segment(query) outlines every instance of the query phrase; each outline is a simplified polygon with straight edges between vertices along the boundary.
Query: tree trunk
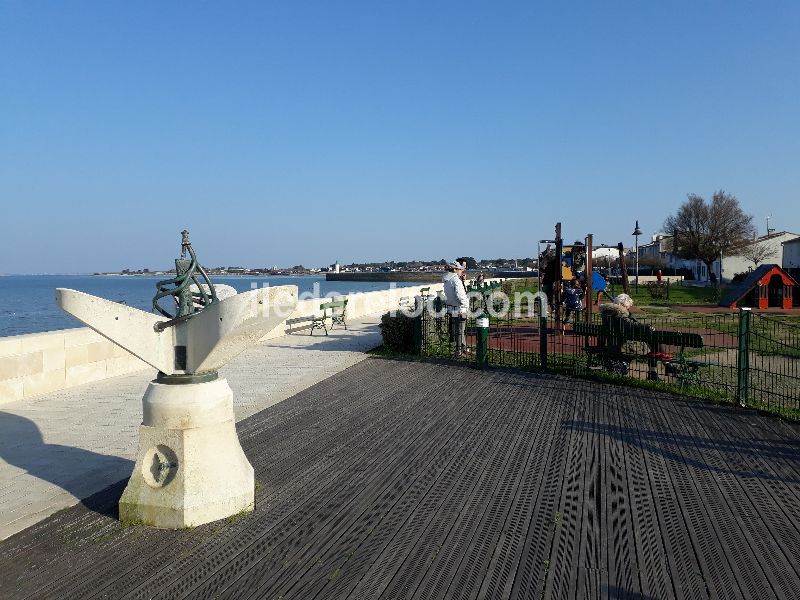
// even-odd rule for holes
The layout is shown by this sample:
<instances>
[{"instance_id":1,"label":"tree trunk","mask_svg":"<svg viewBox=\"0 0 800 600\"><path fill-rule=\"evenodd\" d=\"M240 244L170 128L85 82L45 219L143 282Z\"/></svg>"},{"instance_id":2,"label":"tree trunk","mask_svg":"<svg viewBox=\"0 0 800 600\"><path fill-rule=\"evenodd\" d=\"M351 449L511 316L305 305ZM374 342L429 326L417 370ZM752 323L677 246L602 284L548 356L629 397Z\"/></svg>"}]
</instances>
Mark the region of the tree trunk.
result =
<instances>
[{"instance_id":1,"label":"tree trunk","mask_svg":"<svg viewBox=\"0 0 800 600\"><path fill-rule=\"evenodd\" d=\"M716 282L718 286L720 284L717 280L717 276L713 269L713 264L714 260L710 261L703 260L703 262L707 268L707 273L709 281Z\"/></svg>"}]
</instances>

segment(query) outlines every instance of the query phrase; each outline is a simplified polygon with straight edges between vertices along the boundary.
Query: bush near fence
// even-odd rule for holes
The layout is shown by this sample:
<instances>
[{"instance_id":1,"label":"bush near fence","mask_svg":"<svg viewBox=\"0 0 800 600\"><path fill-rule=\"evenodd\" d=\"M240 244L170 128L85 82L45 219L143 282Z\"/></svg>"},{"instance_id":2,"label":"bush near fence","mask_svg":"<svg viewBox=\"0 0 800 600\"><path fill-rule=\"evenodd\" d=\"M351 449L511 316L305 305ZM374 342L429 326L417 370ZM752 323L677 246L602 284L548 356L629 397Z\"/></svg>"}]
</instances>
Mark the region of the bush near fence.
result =
<instances>
[{"instance_id":1,"label":"bush near fence","mask_svg":"<svg viewBox=\"0 0 800 600\"><path fill-rule=\"evenodd\" d=\"M406 353L412 353L415 349L415 336L414 332L415 324L415 319L401 312L394 313L390 312L383 315L379 326L381 331L384 346L390 350L395 352Z\"/></svg>"}]
</instances>

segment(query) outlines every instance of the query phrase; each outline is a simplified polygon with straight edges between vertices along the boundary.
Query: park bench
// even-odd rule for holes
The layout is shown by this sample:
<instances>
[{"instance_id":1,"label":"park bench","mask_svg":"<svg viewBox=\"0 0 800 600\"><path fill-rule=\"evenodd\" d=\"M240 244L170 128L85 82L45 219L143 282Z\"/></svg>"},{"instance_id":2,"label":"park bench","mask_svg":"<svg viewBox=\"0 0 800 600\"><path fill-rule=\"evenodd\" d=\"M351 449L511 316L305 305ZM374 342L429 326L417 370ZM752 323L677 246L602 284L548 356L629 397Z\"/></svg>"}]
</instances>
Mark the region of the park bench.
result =
<instances>
[{"instance_id":1,"label":"park bench","mask_svg":"<svg viewBox=\"0 0 800 600\"><path fill-rule=\"evenodd\" d=\"M675 376L682 386L698 383L702 369L713 365L706 362L692 359L686 356L686 348L704 348L703 338L700 334L666 330L644 330L640 327L634 327L622 322L618 328L611 328L604 324L579 322L574 325L574 334L587 338L585 349L589 358L589 368L594 370L603 369L607 360L619 360L627 362L646 359L652 367L659 362L664 363L666 373ZM617 347L629 341L646 343L651 349L661 346L677 347L679 351L667 359L646 355L627 354L608 347L608 342L613 339ZM588 343L592 337L596 340L595 346ZM596 357L599 362L593 362Z\"/></svg>"},{"instance_id":2,"label":"park bench","mask_svg":"<svg viewBox=\"0 0 800 600\"><path fill-rule=\"evenodd\" d=\"M347 325L345 320L347 303L347 299L339 301L331 301L321 304L320 308L322 315L312 317L311 322L310 335L313 335L314 330L320 328L324 329L326 335L328 335L328 330L333 329L334 325L340 324L347 330ZM327 324L330 320L330 325Z\"/></svg>"},{"instance_id":3,"label":"park bench","mask_svg":"<svg viewBox=\"0 0 800 600\"><path fill-rule=\"evenodd\" d=\"M480 294L480 299L475 300L479 304L478 308L485 312L489 310L489 299L494 292L502 288L502 283L498 281L493 282L486 282L482 285L474 282L465 288L468 293L476 292ZM495 299L493 309L498 310L498 301ZM475 310L476 306L473 304L471 309Z\"/></svg>"},{"instance_id":4,"label":"park bench","mask_svg":"<svg viewBox=\"0 0 800 600\"><path fill-rule=\"evenodd\" d=\"M430 286L426 287L420 288L419 296L414 297L412 296L404 296L399 299L399 309L403 312L415 312L418 308L418 302L421 302L424 307L431 299Z\"/></svg>"}]
</instances>

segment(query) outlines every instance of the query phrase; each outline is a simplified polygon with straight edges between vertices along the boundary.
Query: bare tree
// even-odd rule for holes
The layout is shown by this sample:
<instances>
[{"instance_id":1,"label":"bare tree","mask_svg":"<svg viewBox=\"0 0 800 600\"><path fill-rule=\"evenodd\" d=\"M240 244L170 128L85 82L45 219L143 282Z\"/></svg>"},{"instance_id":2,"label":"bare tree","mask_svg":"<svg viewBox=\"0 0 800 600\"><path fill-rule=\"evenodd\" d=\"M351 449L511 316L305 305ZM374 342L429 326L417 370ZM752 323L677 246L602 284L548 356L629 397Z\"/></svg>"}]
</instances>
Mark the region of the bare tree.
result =
<instances>
[{"instance_id":1,"label":"bare tree","mask_svg":"<svg viewBox=\"0 0 800 600\"><path fill-rule=\"evenodd\" d=\"M665 220L665 229L673 235L671 242L671 252L681 258L702 260L710 273L713 262L722 256L741 255L744 250L752 244L752 238L755 232L752 215L748 215L742 210L736 197L721 190L714 193L710 202L695 194L689 194L676 213Z\"/></svg>"},{"instance_id":2,"label":"bare tree","mask_svg":"<svg viewBox=\"0 0 800 600\"><path fill-rule=\"evenodd\" d=\"M771 258L775 258L777 254L774 247L771 248L769 245L762 241L760 242L757 241L753 242L741 252L741 256L754 263L755 268L761 263Z\"/></svg>"}]
</instances>

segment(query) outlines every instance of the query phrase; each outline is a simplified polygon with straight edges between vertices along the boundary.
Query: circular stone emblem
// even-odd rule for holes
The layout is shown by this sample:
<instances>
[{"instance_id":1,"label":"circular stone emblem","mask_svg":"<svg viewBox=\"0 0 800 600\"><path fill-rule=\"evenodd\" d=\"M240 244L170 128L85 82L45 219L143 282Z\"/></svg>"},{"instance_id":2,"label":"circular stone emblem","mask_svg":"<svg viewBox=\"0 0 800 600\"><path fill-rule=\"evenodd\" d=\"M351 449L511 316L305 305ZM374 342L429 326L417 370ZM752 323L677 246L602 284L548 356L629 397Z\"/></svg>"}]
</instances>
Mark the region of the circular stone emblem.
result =
<instances>
[{"instance_id":1,"label":"circular stone emblem","mask_svg":"<svg viewBox=\"0 0 800 600\"><path fill-rule=\"evenodd\" d=\"M145 482L150 486L156 488L163 487L173 480L178 469L178 461L177 456L173 450L167 446L163 445L159 445L148 450L144 457L142 465L142 472Z\"/></svg>"}]
</instances>

